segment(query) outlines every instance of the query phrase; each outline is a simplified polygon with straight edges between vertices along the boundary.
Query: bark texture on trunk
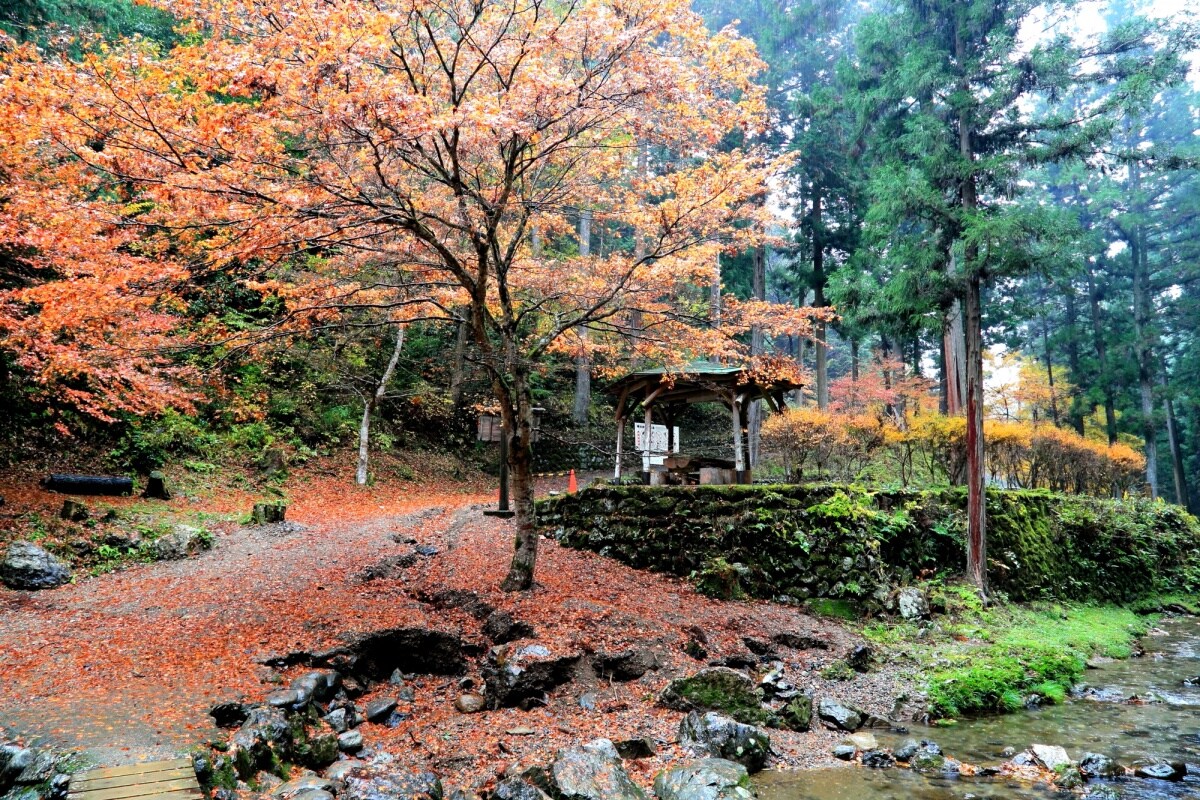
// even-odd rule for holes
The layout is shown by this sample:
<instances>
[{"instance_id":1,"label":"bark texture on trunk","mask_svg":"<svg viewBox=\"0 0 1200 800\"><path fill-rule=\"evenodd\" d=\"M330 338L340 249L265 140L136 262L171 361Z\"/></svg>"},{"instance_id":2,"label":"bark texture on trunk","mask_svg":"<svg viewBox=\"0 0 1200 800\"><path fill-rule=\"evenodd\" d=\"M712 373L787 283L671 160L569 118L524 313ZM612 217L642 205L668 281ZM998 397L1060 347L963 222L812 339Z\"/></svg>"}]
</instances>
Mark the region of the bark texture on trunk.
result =
<instances>
[{"instance_id":1,"label":"bark texture on trunk","mask_svg":"<svg viewBox=\"0 0 1200 800\"><path fill-rule=\"evenodd\" d=\"M576 359L576 383L573 410L573 421L578 425L587 425L591 399L591 365L586 349L588 338L588 329L584 327L579 330L584 349ZM579 252L582 257L590 256L592 210L586 209L581 212L579 222Z\"/></svg>"},{"instance_id":2,"label":"bark texture on trunk","mask_svg":"<svg viewBox=\"0 0 1200 800\"><path fill-rule=\"evenodd\" d=\"M750 406L747 413L749 466L754 467L758 465L760 435L764 412L762 401L757 399ZM753 255L753 265L752 288L754 299L765 300L765 294L767 252L765 247L761 245L755 248ZM764 352L764 335L760 326L754 326L751 333L751 356L758 356Z\"/></svg>"},{"instance_id":3,"label":"bark texture on trunk","mask_svg":"<svg viewBox=\"0 0 1200 800\"><path fill-rule=\"evenodd\" d=\"M398 325L393 351L382 376L374 392L364 400L364 409L359 431L359 443L356 476L356 484L365 485L368 480L369 454L369 432L371 417L386 393L387 386L395 370L404 344L405 332L404 326Z\"/></svg>"},{"instance_id":4,"label":"bark texture on trunk","mask_svg":"<svg viewBox=\"0 0 1200 800\"><path fill-rule=\"evenodd\" d=\"M510 364L511 389L496 379L493 384L500 400L507 430L512 432L508 451L514 518L516 528L515 549L509 571L501 586L504 591L525 591L533 588L538 549L538 535L536 525L531 445L533 426L532 393L525 367Z\"/></svg>"}]
</instances>

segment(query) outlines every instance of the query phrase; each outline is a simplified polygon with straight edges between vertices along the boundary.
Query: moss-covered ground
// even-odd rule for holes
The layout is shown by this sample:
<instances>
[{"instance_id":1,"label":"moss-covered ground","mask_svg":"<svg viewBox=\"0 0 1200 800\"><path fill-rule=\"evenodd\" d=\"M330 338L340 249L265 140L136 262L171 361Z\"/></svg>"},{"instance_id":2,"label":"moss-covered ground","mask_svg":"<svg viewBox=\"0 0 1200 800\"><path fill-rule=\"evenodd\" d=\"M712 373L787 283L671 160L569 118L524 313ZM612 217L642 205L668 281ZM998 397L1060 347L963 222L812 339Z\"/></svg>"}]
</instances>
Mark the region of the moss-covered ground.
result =
<instances>
[{"instance_id":1,"label":"moss-covered ground","mask_svg":"<svg viewBox=\"0 0 1200 800\"><path fill-rule=\"evenodd\" d=\"M1018 710L1030 703L1060 703L1083 674L1087 660L1095 656L1122 659L1134 654L1137 640L1157 621L1157 610L1171 608L1182 610L1197 607L1196 597L1177 595L1141 601L1136 609L1122 606L1052 602L984 605L972 589L959 585L927 586L935 612L932 623L887 622L866 624L862 632L870 640L912 665L913 673L926 692L927 707L932 718L947 720L957 717Z\"/></svg>"}]
</instances>

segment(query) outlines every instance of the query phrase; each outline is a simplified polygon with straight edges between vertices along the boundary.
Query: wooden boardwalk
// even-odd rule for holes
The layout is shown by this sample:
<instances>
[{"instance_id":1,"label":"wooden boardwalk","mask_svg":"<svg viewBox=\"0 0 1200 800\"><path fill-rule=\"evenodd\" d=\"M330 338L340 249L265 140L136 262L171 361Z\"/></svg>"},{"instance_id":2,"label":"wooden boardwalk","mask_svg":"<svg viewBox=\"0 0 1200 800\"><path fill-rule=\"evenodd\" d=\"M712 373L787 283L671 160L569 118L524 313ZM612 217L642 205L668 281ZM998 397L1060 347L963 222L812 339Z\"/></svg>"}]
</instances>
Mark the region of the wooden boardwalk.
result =
<instances>
[{"instance_id":1,"label":"wooden boardwalk","mask_svg":"<svg viewBox=\"0 0 1200 800\"><path fill-rule=\"evenodd\" d=\"M190 757L166 761L150 762L128 766L93 770L76 774L71 778L68 800L204 800Z\"/></svg>"}]
</instances>

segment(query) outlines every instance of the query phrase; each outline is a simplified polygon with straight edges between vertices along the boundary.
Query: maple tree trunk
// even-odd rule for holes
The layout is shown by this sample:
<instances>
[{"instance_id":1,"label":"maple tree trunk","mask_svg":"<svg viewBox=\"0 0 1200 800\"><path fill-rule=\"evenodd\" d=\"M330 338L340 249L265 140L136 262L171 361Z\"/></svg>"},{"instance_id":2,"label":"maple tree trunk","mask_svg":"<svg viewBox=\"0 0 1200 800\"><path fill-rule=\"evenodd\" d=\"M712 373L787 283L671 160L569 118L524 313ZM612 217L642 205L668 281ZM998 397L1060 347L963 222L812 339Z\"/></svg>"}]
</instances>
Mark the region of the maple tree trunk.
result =
<instances>
[{"instance_id":1,"label":"maple tree trunk","mask_svg":"<svg viewBox=\"0 0 1200 800\"><path fill-rule=\"evenodd\" d=\"M466 374L466 352L470 328L470 320L461 320L457 323L454 356L454 362L451 380L451 394L453 407L457 411L462 407Z\"/></svg>"},{"instance_id":2,"label":"maple tree trunk","mask_svg":"<svg viewBox=\"0 0 1200 800\"><path fill-rule=\"evenodd\" d=\"M948 415L955 416L963 413L967 363L966 345L961 302L956 298L952 303L945 317L943 325L943 376L945 387L945 410Z\"/></svg>"},{"instance_id":3,"label":"maple tree trunk","mask_svg":"<svg viewBox=\"0 0 1200 800\"><path fill-rule=\"evenodd\" d=\"M387 386L394 372L400 356L405 336L405 328L397 325L397 333L393 350L383 374L373 394L364 400L364 409L359 432L359 443L356 476L356 484L365 485L368 479L369 442L369 432L371 416L386 393Z\"/></svg>"},{"instance_id":4,"label":"maple tree trunk","mask_svg":"<svg viewBox=\"0 0 1200 800\"><path fill-rule=\"evenodd\" d=\"M533 427L533 399L526 369L522 366L510 367L512 386L510 390L498 379L493 382L501 404L507 430L512 431L508 455L516 531L515 550L509 571L501 586L505 592L532 590L538 550L538 537L535 514L531 443Z\"/></svg>"}]
</instances>

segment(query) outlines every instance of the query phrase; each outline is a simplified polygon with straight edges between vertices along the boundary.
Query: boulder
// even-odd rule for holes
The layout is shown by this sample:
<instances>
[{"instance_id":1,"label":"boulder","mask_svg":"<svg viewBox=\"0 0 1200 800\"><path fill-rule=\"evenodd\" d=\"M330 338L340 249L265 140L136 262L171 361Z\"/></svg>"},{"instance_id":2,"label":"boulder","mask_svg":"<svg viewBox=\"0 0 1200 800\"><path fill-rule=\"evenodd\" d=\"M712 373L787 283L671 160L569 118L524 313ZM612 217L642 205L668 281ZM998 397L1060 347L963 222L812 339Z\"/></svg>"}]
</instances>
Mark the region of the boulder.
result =
<instances>
[{"instance_id":1,"label":"boulder","mask_svg":"<svg viewBox=\"0 0 1200 800\"><path fill-rule=\"evenodd\" d=\"M247 718L248 710L244 704L239 702L223 702L212 706L209 713L217 727L224 728L235 728L241 725Z\"/></svg>"},{"instance_id":2,"label":"boulder","mask_svg":"<svg viewBox=\"0 0 1200 800\"><path fill-rule=\"evenodd\" d=\"M1037 763L1044 768L1053 771L1073 763L1065 749L1059 746L1035 744L1030 747L1030 751Z\"/></svg>"},{"instance_id":3,"label":"boulder","mask_svg":"<svg viewBox=\"0 0 1200 800\"><path fill-rule=\"evenodd\" d=\"M491 794L492 800L552 800L546 793L536 786L518 777L510 777L499 782Z\"/></svg>"},{"instance_id":4,"label":"boulder","mask_svg":"<svg viewBox=\"0 0 1200 800\"><path fill-rule=\"evenodd\" d=\"M486 688L485 694L489 709L518 706L529 708L542 701L545 694L570 680L580 661L580 655L557 655L548 648L539 644L530 644L519 647L504 645L492 648L482 670Z\"/></svg>"},{"instance_id":5,"label":"boulder","mask_svg":"<svg viewBox=\"0 0 1200 800\"><path fill-rule=\"evenodd\" d=\"M662 661L655 650L647 648L633 648L613 653L597 653L592 659L593 667L599 678L626 681L638 679L650 671L659 669Z\"/></svg>"},{"instance_id":6,"label":"boulder","mask_svg":"<svg viewBox=\"0 0 1200 800\"><path fill-rule=\"evenodd\" d=\"M484 622L483 631L485 636L498 645L521 639L536 638L536 632L532 625L524 622L515 620L508 612L498 610L491 613Z\"/></svg>"},{"instance_id":7,"label":"boulder","mask_svg":"<svg viewBox=\"0 0 1200 800\"><path fill-rule=\"evenodd\" d=\"M615 750L611 753L597 743L593 745L563 750L558 753L551 767L549 776L553 789L552 794L561 800L646 800L646 795L630 778L621 764L619 757L615 757Z\"/></svg>"},{"instance_id":8,"label":"boulder","mask_svg":"<svg viewBox=\"0 0 1200 800\"><path fill-rule=\"evenodd\" d=\"M90 513L85 505L77 501L69 499L65 500L59 514L60 519L72 522L84 522L90 517Z\"/></svg>"},{"instance_id":9,"label":"boulder","mask_svg":"<svg viewBox=\"0 0 1200 800\"><path fill-rule=\"evenodd\" d=\"M351 753L355 753L363 749L364 743L363 736L361 732L357 730L348 730L342 732L337 735L337 749L342 752Z\"/></svg>"},{"instance_id":10,"label":"boulder","mask_svg":"<svg viewBox=\"0 0 1200 800\"><path fill-rule=\"evenodd\" d=\"M928 618L930 614L930 608L924 593L916 587L906 587L898 590L896 597L897 610L902 618L909 621L914 621Z\"/></svg>"},{"instance_id":11,"label":"boulder","mask_svg":"<svg viewBox=\"0 0 1200 800\"><path fill-rule=\"evenodd\" d=\"M772 641L779 645L798 650L810 650L814 649L823 650L829 649L829 644L826 640L813 635L796 632L781 632L772 637Z\"/></svg>"},{"instance_id":12,"label":"boulder","mask_svg":"<svg viewBox=\"0 0 1200 800\"><path fill-rule=\"evenodd\" d=\"M652 738L645 737L621 740L614 743L616 750L622 759L641 759L653 757L657 752L657 748Z\"/></svg>"},{"instance_id":13,"label":"boulder","mask_svg":"<svg viewBox=\"0 0 1200 800\"><path fill-rule=\"evenodd\" d=\"M10 544L0 565L0 581L10 588L24 590L39 590L55 588L71 581L72 573L65 563L42 548L30 542L20 541Z\"/></svg>"},{"instance_id":14,"label":"boulder","mask_svg":"<svg viewBox=\"0 0 1200 800\"><path fill-rule=\"evenodd\" d=\"M169 500L171 499L171 494L167 485L164 473L156 470L149 473L147 484L142 494L142 498Z\"/></svg>"},{"instance_id":15,"label":"boulder","mask_svg":"<svg viewBox=\"0 0 1200 800\"><path fill-rule=\"evenodd\" d=\"M876 737L872 734L868 732L859 732L851 735L846 738L847 742L853 745L861 751L871 750L878 747L878 743Z\"/></svg>"},{"instance_id":16,"label":"boulder","mask_svg":"<svg viewBox=\"0 0 1200 800\"><path fill-rule=\"evenodd\" d=\"M702 714L692 711L682 720L679 731L679 741L682 746L698 755L727 759L738 762L752 772L760 771L765 766L770 750L770 738L765 732L753 726L740 723L732 719L713 712Z\"/></svg>"},{"instance_id":17,"label":"boulder","mask_svg":"<svg viewBox=\"0 0 1200 800\"><path fill-rule=\"evenodd\" d=\"M1181 763L1170 763L1163 761L1135 766L1134 773L1136 777L1176 782L1182 781L1187 774L1187 766Z\"/></svg>"},{"instance_id":18,"label":"boulder","mask_svg":"<svg viewBox=\"0 0 1200 800\"><path fill-rule=\"evenodd\" d=\"M362 768L365 762L353 759L348 759L339 761L328 767L323 773L324 777L334 781L344 781L353 771Z\"/></svg>"},{"instance_id":19,"label":"boulder","mask_svg":"<svg viewBox=\"0 0 1200 800\"><path fill-rule=\"evenodd\" d=\"M942 755L942 750L935 742L925 739L919 741L915 739L906 739L899 747L895 749L894 754L897 760L904 762L908 762L919 753L927 753L935 755Z\"/></svg>"},{"instance_id":20,"label":"boulder","mask_svg":"<svg viewBox=\"0 0 1200 800\"><path fill-rule=\"evenodd\" d=\"M942 754L926 749L920 749L907 759L907 763L912 771L925 774L934 773L946 773L948 766L952 766Z\"/></svg>"},{"instance_id":21,"label":"boulder","mask_svg":"<svg viewBox=\"0 0 1200 800\"><path fill-rule=\"evenodd\" d=\"M873 648L865 644L855 646L845 657L846 663L855 671L861 673L865 673L870 670L875 654Z\"/></svg>"},{"instance_id":22,"label":"boulder","mask_svg":"<svg viewBox=\"0 0 1200 800\"><path fill-rule=\"evenodd\" d=\"M856 732L863 724L865 715L859 711L843 704L831 698L823 698L818 702L817 709L818 719L829 728L849 732Z\"/></svg>"},{"instance_id":23,"label":"boulder","mask_svg":"<svg viewBox=\"0 0 1200 800\"><path fill-rule=\"evenodd\" d=\"M857 749L853 745L841 744L835 746L832 750L832 754L836 759L844 761L853 761L857 754Z\"/></svg>"},{"instance_id":24,"label":"boulder","mask_svg":"<svg viewBox=\"0 0 1200 800\"><path fill-rule=\"evenodd\" d=\"M267 706L257 706L249 709L246 719L231 739L235 766L239 775L244 779L249 779L261 768L269 768L275 760L288 760L293 742L292 730L286 715L280 708Z\"/></svg>"},{"instance_id":25,"label":"boulder","mask_svg":"<svg viewBox=\"0 0 1200 800\"><path fill-rule=\"evenodd\" d=\"M351 726L351 718L348 709L341 707L332 710L321 718L335 733L341 733L347 731Z\"/></svg>"},{"instance_id":26,"label":"boulder","mask_svg":"<svg viewBox=\"0 0 1200 800\"><path fill-rule=\"evenodd\" d=\"M381 723L386 722L396 708L398 704L396 699L384 697L373 700L368 702L364 710L364 716L368 722Z\"/></svg>"},{"instance_id":27,"label":"boulder","mask_svg":"<svg viewBox=\"0 0 1200 800\"><path fill-rule=\"evenodd\" d=\"M304 792L319 791L332 793L335 787L334 780L313 775L306 775L283 782L270 792L270 796L279 800L289 800Z\"/></svg>"},{"instance_id":28,"label":"boulder","mask_svg":"<svg viewBox=\"0 0 1200 800\"><path fill-rule=\"evenodd\" d=\"M725 667L711 667L702 670L689 677L674 680L665 688L660 696L660 704L677 711L710 710L719 711L745 723L758 723L766 720L767 714L762 707L761 692L752 678L743 672Z\"/></svg>"},{"instance_id":29,"label":"boulder","mask_svg":"<svg viewBox=\"0 0 1200 800\"><path fill-rule=\"evenodd\" d=\"M678 765L659 773L654 782L655 795L661 800L747 800L756 797L749 782L748 772L742 764L723 759L710 758Z\"/></svg>"},{"instance_id":30,"label":"boulder","mask_svg":"<svg viewBox=\"0 0 1200 800\"><path fill-rule=\"evenodd\" d=\"M889 768L895 765L896 760L892 753L884 749L873 748L863 752L860 759L863 766L876 769Z\"/></svg>"},{"instance_id":31,"label":"boulder","mask_svg":"<svg viewBox=\"0 0 1200 800\"><path fill-rule=\"evenodd\" d=\"M1088 779L1108 779L1124 775L1126 770L1112 758L1103 754L1089 752L1083 754L1080 760L1079 769L1082 776Z\"/></svg>"},{"instance_id":32,"label":"boulder","mask_svg":"<svg viewBox=\"0 0 1200 800\"><path fill-rule=\"evenodd\" d=\"M459 696L455 702L455 708L461 713L467 714L476 713L482 711L486 708L486 699L480 695L472 693L468 693Z\"/></svg>"},{"instance_id":33,"label":"boulder","mask_svg":"<svg viewBox=\"0 0 1200 800\"><path fill-rule=\"evenodd\" d=\"M340 675L336 671L327 669L311 671L295 679L291 684L291 688L301 694L305 702L309 699L324 702L332 698L336 693L341 683Z\"/></svg>"},{"instance_id":34,"label":"boulder","mask_svg":"<svg viewBox=\"0 0 1200 800\"><path fill-rule=\"evenodd\" d=\"M163 536L154 541L151 548L155 560L179 560L195 554L207 548L207 540L202 529L185 525L176 525L169 534Z\"/></svg>"},{"instance_id":35,"label":"boulder","mask_svg":"<svg viewBox=\"0 0 1200 800\"><path fill-rule=\"evenodd\" d=\"M389 768L386 772L359 770L352 772L346 779L346 788L340 793L340 800L441 800L443 796L443 789L440 779L432 773L407 773Z\"/></svg>"},{"instance_id":36,"label":"boulder","mask_svg":"<svg viewBox=\"0 0 1200 800\"><path fill-rule=\"evenodd\" d=\"M789 700L778 713L778 717L785 727L793 731L802 732L808 731L811 727L813 708L812 696L805 694L801 694Z\"/></svg>"},{"instance_id":37,"label":"boulder","mask_svg":"<svg viewBox=\"0 0 1200 800\"><path fill-rule=\"evenodd\" d=\"M13 744L0 745L0 791L11 784L15 783L17 779L34 761L34 754L32 750Z\"/></svg>"}]
</instances>

